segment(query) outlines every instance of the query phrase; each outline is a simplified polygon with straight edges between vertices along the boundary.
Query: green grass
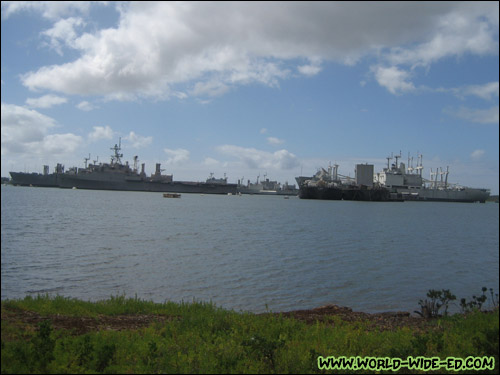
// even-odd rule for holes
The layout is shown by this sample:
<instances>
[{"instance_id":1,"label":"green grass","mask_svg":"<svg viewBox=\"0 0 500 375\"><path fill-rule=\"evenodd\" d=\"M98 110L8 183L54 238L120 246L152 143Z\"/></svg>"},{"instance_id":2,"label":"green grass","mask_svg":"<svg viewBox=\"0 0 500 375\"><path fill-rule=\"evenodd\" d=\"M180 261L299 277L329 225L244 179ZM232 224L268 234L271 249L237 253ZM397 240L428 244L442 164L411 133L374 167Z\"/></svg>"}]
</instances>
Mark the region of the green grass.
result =
<instances>
[{"instance_id":1,"label":"green grass","mask_svg":"<svg viewBox=\"0 0 500 375\"><path fill-rule=\"evenodd\" d=\"M364 323L347 323L333 317L330 323L308 324L273 314L259 315L224 310L209 303L158 303L120 296L92 303L63 297L38 296L15 300L2 301L1 373L322 373L333 373L333 371L320 371L317 367L317 356L405 357L410 356L442 357L495 356L495 369L489 373L498 373L499 331L498 309L493 313L474 312L467 315L457 315L435 320L435 328L423 334L406 327L395 331L367 331ZM44 316L59 315L78 317L92 317L137 314L150 314L177 317L134 330L111 331L107 330L93 331L80 335L61 329L54 329L50 321L44 322L36 329L31 325L15 321L16 311L32 311ZM397 373L415 373L403 368ZM352 371L352 373L372 373L369 371Z\"/></svg>"}]
</instances>

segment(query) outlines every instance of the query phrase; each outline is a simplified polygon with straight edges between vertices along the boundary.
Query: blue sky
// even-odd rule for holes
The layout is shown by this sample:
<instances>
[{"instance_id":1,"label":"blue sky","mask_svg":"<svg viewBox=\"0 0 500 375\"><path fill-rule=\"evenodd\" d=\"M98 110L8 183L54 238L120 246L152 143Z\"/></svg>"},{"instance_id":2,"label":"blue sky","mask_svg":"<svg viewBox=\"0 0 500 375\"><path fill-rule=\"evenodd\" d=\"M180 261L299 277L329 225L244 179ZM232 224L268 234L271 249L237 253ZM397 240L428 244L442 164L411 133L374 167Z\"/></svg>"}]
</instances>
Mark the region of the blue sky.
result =
<instances>
[{"instance_id":1,"label":"blue sky","mask_svg":"<svg viewBox=\"0 0 500 375\"><path fill-rule=\"evenodd\" d=\"M388 155L401 153L406 164L409 156L423 155L424 177L429 177L430 169L451 167L449 181L473 187L486 187L498 195L499 167L499 15L498 2L388 2L292 2L182 3L158 2L3 2L1 10L1 176L8 176L9 170L42 172L42 165L81 166L90 152L92 160L109 161L110 149L121 137L123 157L131 162L135 154L151 174L157 161L176 180L205 180L212 171L219 178L226 172L230 182L264 177L293 184L297 175L312 175L319 167L338 162L340 174L353 176L356 163L374 163L376 172L383 169Z\"/></svg>"}]
</instances>

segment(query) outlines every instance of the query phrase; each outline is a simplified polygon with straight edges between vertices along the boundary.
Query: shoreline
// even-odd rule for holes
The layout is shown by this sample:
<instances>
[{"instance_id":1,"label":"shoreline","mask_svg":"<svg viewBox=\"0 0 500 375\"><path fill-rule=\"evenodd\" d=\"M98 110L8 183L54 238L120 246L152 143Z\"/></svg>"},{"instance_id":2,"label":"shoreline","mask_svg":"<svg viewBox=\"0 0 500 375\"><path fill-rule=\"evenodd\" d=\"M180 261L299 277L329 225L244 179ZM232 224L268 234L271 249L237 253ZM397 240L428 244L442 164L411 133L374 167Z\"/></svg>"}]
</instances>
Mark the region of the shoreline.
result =
<instances>
[{"instance_id":1,"label":"shoreline","mask_svg":"<svg viewBox=\"0 0 500 375\"><path fill-rule=\"evenodd\" d=\"M22 323L36 328L38 324L46 320L50 320L54 328L71 330L78 335L101 330L111 331L134 330L146 327L156 322L161 323L174 321L182 319L182 315L156 313L103 314L78 316L63 313L49 314L42 314L31 309L25 309L9 305L10 300L4 300L2 304L2 321L18 324ZM436 319L426 319L421 317L413 316L407 311L392 311L376 313L370 313L355 311L351 308L332 304L328 304L317 308L277 312L266 312L262 313L242 312L220 308L225 311L243 315L283 317L303 322L309 325L318 322L330 325L364 323L367 330L393 331L405 327L421 332L431 329L435 326Z\"/></svg>"}]
</instances>

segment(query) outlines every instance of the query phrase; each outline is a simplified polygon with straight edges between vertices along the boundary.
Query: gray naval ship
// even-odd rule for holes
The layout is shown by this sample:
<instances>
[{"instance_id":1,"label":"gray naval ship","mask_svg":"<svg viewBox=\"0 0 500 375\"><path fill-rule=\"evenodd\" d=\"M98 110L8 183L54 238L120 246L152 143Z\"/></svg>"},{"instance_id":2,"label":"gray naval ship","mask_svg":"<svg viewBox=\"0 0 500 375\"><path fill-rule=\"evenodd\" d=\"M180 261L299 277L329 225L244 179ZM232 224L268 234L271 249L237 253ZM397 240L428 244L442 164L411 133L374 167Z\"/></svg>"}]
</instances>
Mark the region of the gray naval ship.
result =
<instances>
[{"instance_id":1,"label":"gray naval ship","mask_svg":"<svg viewBox=\"0 0 500 375\"><path fill-rule=\"evenodd\" d=\"M48 174L48 167L44 165L44 174L14 172L10 172L13 185L52 187L84 189L159 192L218 194L237 194L237 184L231 184L227 182L227 178L221 179L215 179L212 174L205 182L174 181L172 175L162 175L161 163L157 163L155 173L148 177L145 172L145 164L141 164L141 172L138 171L138 157L134 156L134 163L131 167L128 162L122 164L121 141L110 150L114 151L110 163L87 164L90 157L85 159L85 168L79 168L73 167L66 171L62 165L58 164L55 172Z\"/></svg>"},{"instance_id":2,"label":"gray naval ship","mask_svg":"<svg viewBox=\"0 0 500 375\"><path fill-rule=\"evenodd\" d=\"M58 187L57 173L49 173L49 166L44 164L43 169L43 174L37 173L10 172L9 173L11 176L12 181L10 182L14 185L23 186L50 187ZM55 169L62 173L64 169L59 163Z\"/></svg>"},{"instance_id":3,"label":"gray naval ship","mask_svg":"<svg viewBox=\"0 0 500 375\"><path fill-rule=\"evenodd\" d=\"M259 182L260 174L257 178L256 183L251 183L249 179L245 185L243 182L243 178L239 181L238 188L238 192L242 194L259 195L273 195L296 196L299 191L294 184L290 185L286 182L284 184L268 179L266 174L264 174L264 179Z\"/></svg>"}]
</instances>

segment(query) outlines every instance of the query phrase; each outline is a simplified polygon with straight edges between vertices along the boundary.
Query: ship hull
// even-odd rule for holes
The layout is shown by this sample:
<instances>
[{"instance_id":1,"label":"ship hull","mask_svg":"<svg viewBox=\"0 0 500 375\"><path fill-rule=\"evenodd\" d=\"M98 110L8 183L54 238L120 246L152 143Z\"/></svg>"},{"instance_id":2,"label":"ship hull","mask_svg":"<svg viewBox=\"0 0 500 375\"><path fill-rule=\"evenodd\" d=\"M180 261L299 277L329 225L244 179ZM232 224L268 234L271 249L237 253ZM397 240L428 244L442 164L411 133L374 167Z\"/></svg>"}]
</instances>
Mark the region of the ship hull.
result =
<instances>
[{"instance_id":1,"label":"ship hull","mask_svg":"<svg viewBox=\"0 0 500 375\"><path fill-rule=\"evenodd\" d=\"M401 201L401 199L397 199L393 197L388 189L382 188L362 188L354 186L344 187L334 187L308 186L304 185L300 187L299 198L304 199L336 200L365 201Z\"/></svg>"},{"instance_id":2,"label":"ship hull","mask_svg":"<svg viewBox=\"0 0 500 375\"><path fill-rule=\"evenodd\" d=\"M45 175L36 173L11 172L10 172L9 172L11 176L13 185L24 186L49 187L58 187L58 174L54 173Z\"/></svg>"},{"instance_id":3,"label":"ship hull","mask_svg":"<svg viewBox=\"0 0 500 375\"><path fill-rule=\"evenodd\" d=\"M489 192L485 189L464 188L460 190L444 189L414 189L410 190L406 189L397 189L396 191L403 196L405 200L420 201L458 202L471 203L478 202L485 203L489 196Z\"/></svg>"},{"instance_id":4,"label":"ship hull","mask_svg":"<svg viewBox=\"0 0 500 375\"><path fill-rule=\"evenodd\" d=\"M244 194L255 195L278 195L293 196L297 195L299 191L297 189L281 190L264 190L254 189L242 187L238 187L238 193Z\"/></svg>"},{"instance_id":5,"label":"ship hull","mask_svg":"<svg viewBox=\"0 0 500 375\"><path fill-rule=\"evenodd\" d=\"M299 199L309 199L330 200L342 200L342 189L335 187L323 187L302 185L299 190Z\"/></svg>"},{"instance_id":6,"label":"ship hull","mask_svg":"<svg viewBox=\"0 0 500 375\"><path fill-rule=\"evenodd\" d=\"M365 189L357 187L348 187L342 189L342 200L367 201L388 201L393 200L390 193L388 189L382 188L375 188Z\"/></svg>"},{"instance_id":7,"label":"ship hull","mask_svg":"<svg viewBox=\"0 0 500 375\"><path fill-rule=\"evenodd\" d=\"M91 174L84 175L61 175L59 181L59 187L64 188L75 188L80 189L103 190L128 191L159 192L192 193L209 194L237 194L236 184L216 184L192 182L185 182L179 181L171 182L145 180L134 176L116 176L113 179L110 175L104 176L94 176Z\"/></svg>"}]
</instances>

